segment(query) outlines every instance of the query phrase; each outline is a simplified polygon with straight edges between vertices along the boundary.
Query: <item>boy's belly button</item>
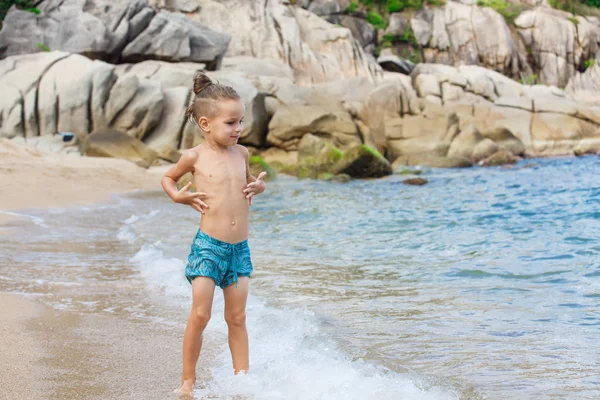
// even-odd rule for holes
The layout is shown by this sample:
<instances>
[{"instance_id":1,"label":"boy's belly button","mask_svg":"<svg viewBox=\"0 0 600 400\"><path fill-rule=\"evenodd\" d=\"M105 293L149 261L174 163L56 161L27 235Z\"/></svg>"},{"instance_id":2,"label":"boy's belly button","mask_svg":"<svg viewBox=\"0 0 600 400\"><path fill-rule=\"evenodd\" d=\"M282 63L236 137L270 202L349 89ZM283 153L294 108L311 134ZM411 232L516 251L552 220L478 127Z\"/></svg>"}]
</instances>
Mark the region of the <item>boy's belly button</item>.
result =
<instances>
[{"instance_id":1,"label":"boy's belly button","mask_svg":"<svg viewBox=\"0 0 600 400\"><path fill-rule=\"evenodd\" d=\"M233 226L237 223L234 221L232 221L231 224Z\"/></svg>"}]
</instances>

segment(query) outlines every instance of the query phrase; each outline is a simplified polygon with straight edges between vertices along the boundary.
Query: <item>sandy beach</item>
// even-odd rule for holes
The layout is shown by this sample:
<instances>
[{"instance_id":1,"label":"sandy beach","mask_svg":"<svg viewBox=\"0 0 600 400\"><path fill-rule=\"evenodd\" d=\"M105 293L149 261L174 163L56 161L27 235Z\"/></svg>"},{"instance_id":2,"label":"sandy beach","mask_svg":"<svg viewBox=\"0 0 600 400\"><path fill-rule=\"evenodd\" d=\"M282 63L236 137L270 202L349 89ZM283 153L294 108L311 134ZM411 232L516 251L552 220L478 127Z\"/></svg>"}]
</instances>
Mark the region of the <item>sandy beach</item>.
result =
<instances>
[{"instance_id":1,"label":"sandy beach","mask_svg":"<svg viewBox=\"0 0 600 400\"><path fill-rule=\"evenodd\" d=\"M6 139L0 139L0 210L15 210L19 209L61 207L72 205L106 201L112 194L141 189L159 189L162 174L168 166L156 167L146 170L126 160L103 158L83 157L76 155L50 153L39 148L27 147Z\"/></svg>"},{"instance_id":2,"label":"sandy beach","mask_svg":"<svg viewBox=\"0 0 600 400\"><path fill-rule=\"evenodd\" d=\"M132 321L122 314L94 316L53 309L43 304L43 297L0 292L0 350L0 399L106 399L167 398L179 379L180 337L160 329L154 324ZM18 213L22 210L71 206L106 201L114 194L137 190L158 189L165 166L145 170L128 161L104 158L93 158L50 153L18 144L6 139L0 139L0 234L8 234L8 225L20 223Z\"/></svg>"}]
</instances>

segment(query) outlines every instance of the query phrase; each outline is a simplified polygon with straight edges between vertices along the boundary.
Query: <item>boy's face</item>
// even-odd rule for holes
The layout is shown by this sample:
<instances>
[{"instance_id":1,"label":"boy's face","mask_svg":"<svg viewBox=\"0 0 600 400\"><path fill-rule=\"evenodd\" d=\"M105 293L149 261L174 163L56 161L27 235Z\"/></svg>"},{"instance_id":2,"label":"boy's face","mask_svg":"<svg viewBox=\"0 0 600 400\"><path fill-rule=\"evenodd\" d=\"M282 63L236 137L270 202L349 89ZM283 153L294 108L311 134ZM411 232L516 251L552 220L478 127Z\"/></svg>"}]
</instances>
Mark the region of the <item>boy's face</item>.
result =
<instances>
[{"instance_id":1,"label":"boy's face","mask_svg":"<svg viewBox=\"0 0 600 400\"><path fill-rule=\"evenodd\" d=\"M216 113L208 120L210 128L209 134L212 140L223 146L233 146L237 143L243 129L243 120L245 109L245 105L241 99L229 99L225 100L220 100L216 102Z\"/></svg>"}]
</instances>

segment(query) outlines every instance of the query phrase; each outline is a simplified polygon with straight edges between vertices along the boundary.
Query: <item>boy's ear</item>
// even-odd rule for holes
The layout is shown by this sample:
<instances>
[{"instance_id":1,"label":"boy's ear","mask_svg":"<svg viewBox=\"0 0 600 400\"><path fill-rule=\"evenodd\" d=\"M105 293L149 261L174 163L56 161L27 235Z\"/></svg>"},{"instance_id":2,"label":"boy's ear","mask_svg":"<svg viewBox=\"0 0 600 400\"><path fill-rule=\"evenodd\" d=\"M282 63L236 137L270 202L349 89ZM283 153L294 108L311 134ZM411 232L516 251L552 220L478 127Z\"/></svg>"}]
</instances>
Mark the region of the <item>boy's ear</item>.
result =
<instances>
[{"instance_id":1,"label":"boy's ear","mask_svg":"<svg viewBox=\"0 0 600 400\"><path fill-rule=\"evenodd\" d=\"M198 119L198 126L205 132L210 132L210 125L208 120L209 119L204 116L203 116Z\"/></svg>"}]
</instances>

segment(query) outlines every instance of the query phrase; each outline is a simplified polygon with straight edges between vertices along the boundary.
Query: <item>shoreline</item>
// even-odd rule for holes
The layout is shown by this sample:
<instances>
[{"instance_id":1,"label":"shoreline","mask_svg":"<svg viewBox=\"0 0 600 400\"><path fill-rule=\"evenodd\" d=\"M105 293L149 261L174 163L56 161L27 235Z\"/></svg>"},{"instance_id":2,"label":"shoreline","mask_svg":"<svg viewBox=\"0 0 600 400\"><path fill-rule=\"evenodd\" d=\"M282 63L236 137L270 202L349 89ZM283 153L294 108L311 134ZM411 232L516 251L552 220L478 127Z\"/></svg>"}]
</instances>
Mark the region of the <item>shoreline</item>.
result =
<instances>
[{"instance_id":1,"label":"shoreline","mask_svg":"<svg viewBox=\"0 0 600 400\"><path fill-rule=\"evenodd\" d=\"M28 294L0 291L0 348L4 349L0 362L0 399L132 398L164 399L178 384L180 364L180 337L158 327L147 325L142 329L127 314L115 315L89 315L50 308ZM11 226L22 223L25 217L18 215L23 211L33 209L45 210L106 202L114 195L144 190L161 189L160 180L168 165L144 169L127 160L50 153L40 149L18 144L6 139L0 139L0 237L10 234ZM151 357L151 351L144 352L144 346L167 349L162 357ZM124 370L129 379L119 379Z\"/></svg>"}]
</instances>

